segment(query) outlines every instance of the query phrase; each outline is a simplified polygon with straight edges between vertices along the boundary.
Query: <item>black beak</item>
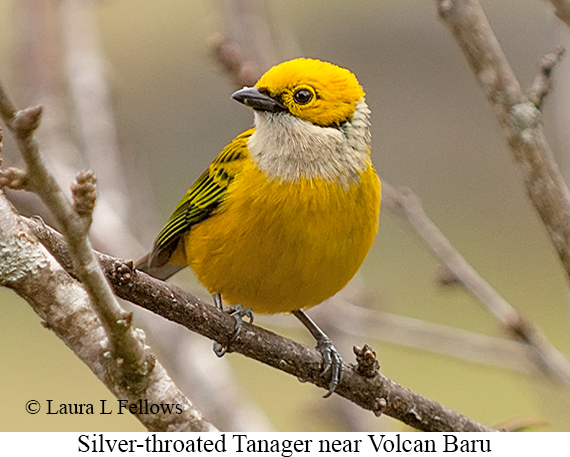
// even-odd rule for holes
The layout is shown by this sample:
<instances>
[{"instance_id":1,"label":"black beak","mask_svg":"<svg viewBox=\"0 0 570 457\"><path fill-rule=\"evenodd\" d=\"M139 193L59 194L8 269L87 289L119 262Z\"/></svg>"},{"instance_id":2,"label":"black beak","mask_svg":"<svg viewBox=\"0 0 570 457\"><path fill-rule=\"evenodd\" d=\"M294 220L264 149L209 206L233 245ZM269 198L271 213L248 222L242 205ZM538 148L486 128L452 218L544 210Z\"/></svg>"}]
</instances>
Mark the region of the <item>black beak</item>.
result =
<instances>
[{"instance_id":1,"label":"black beak","mask_svg":"<svg viewBox=\"0 0 570 457\"><path fill-rule=\"evenodd\" d=\"M273 113L287 110L281 103L269 96L260 92L260 90L256 87L246 87L240 90L239 90L232 94L232 98L245 105L257 110L273 112Z\"/></svg>"}]
</instances>

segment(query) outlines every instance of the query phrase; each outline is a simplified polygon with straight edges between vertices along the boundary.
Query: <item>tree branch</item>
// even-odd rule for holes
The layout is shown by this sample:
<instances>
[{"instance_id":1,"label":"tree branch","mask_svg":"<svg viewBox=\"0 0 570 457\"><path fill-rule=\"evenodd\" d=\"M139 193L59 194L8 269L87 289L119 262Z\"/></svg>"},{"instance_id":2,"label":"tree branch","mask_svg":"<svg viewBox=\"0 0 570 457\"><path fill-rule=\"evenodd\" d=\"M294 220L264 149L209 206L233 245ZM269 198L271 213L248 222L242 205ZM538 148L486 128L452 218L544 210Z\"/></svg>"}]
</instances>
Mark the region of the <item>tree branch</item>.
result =
<instances>
[{"instance_id":1,"label":"tree branch","mask_svg":"<svg viewBox=\"0 0 570 457\"><path fill-rule=\"evenodd\" d=\"M83 197L78 199L75 193L76 204L72 207L40 154L34 133L39 125L42 109L38 107L17 111L9 100L2 85L0 84L0 104L4 107L0 110L7 125L14 134L19 149L28 167L25 177L26 188L36 193L44 202L59 223L68 241L78 278L85 286L96 307L96 311L106 331L110 341L110 348L115 364L109 366L118 379L143 380L146 373L153 362L144 349L144 345L138 340L130 327L128 314L119 306L99 267L87 236L91 220L91 212L86 212L88 205ZM9 183L0 173L0 183L3 187ZM75 187L75 192L84 187L78 183ZM90 205L91 211L94 206L94 200ZM90 195L95 198L94 189Z\"/></svg>"},{"instance_id":2,"label":"tree branch","mask_svg":"<svg viewBox=\"0 0 570 457\"><path fill-rule=\"evenodd\" d=\"M94 305L82 285L68 274L36 238L24 220L17 214L0 189L0 284L10 288L27 301L34 310L44 321L44 326L53 331L94 373L118 399L127 400L129 404L136 404L140 398L155 404L166 403L181 405L181 414L146 414L142 411L135 415L147 429L153 431L210 431L216 429L202 417L192 404L177 388L158 361L148 365L148 371L145 376L145 389L141 391L138 385L118 382L110 375L108 367L110 358L108 335L94 311ZM140 330L136 330L143 345L145 336Z\"/></svg>"},{"instance_id":3,"label":"tree branch","mask_svg":"<svg viewBox=\"0 0 570 457\"><path fill-rule=\"evenodd\" d=\"M550 0L550 2L554 7L556 16L570 27L570 0Z\"/></svg>"},{"instance_id":4,"label":"tree branch","mask_svg":"<svg viewBox=\"0 0 570 457\"><path fill-rule=\"evenodd\" d=\"M130 255L143 249L136 236L152 240L156 234L157 226L153 224L159 213L153 202L153 196L137 156L124 155L129 149L119 147L107 71L97 24L95 3L72 0L63 0L56 5L59 26L58 35L66 71L62 72L68 83L66 87L73 106L73 123L68 116L64 119L70 128L75 127L82 157L96 172L99 186L98 203L93 216L91 236L97 249L117 255ZM189 396L197 407L222 430L245 431L268 431L273 429L261 409L244 393L231 372L232 368L228 360L220 360L212 365L210 357L202 351L205 340L181 327L176 328L153 313L138 313L137 322L145 331L162 363L175 380L178 387ZM61 155L50 154L49 158L55 173L60 169ZM65 176L56 176L59 182L66 182ZM25 71L34 72L34 65L29 65ZM46 14L44 20L49 20Z\"/></svg>"},{"instance_id":5,"label":"tree branch","mask_svg":"<svg viewBox=\"0 0 570 457\"><path fill-rule=\"evenodd\" d=\"M329 315L341 315L342 319L334 322L335 330L346 337L368 338L443 355L470 362L528 373L535 369L545 367L542 363L537 364L535 351L528 344L510 339L490 336L453 327L367 308L353 303L340 294L329 299L324 306L315 308L312 317L320 322ZM271 316L271 323L282 328L293 328L295 323L284 316Z\"/></svg>"},{"instance_id":6,"label":"tree branch","mask_svg":"<svg viewBox=\"0 0 570 457\"><path fill-rule=\"evenodd\" d=\"M541 368L546 367L566 384L570 387L570 363L548 340L541 330L525 318L491 287L467 262L452 245L423 211L418 199L411 191L399 192L387 183L383 181L383 193L384 203L397 213L404 216L430 247L434 253L453 273L457 278L502 324L512 335L526 343L533 349Z\"/></svg>"},{"instance_id":7,"label":"tree branch","mask_svg":"<svg viewBox=\"0 0 570 457\"><path fill-rule=\"evenodd\" d=\"M17 111L0 83L0 114L14 135L28 168L26 172L20 172L20 184L37 193L52 212L62 227L69 244L71 257L77 277L90 295L82 300L72 300L67 304L72 312L75 301L84 306L93 305L90 311L95 311L97 324L103 327L104 335L94 347L105 353L96 361L104 364L105 372L101 377L112 392L120 398L135 402L142 398L154 398L166 392L163 385L155 392L159 382L166 384L170 390L168 398L174 393L178 403L186 407L185 422L171 414L159 413L148 419L142 413L138 415L139 419L152 430L167 430L170 425L175 429L193 430L213 430L212 425L203 420L185 397L174 385L149 351L140 332L131 328L131 314L125 312L119 305L100 268L87 237L95 200L95 190L94 175L87 173L79 176L77 183L73 185L74 205L70 204L40 155L34 133L39 125L42 109L38 107ZM48 282L44 276L25 266L30 263L38 263L39 271L43 272L41 267L50 262L38 260L29 253L32 249L23 249L21 254L14 252L18 244L14 239L31 241L10 229L18 225L13 221L4 233L6 246L5 261L8 265L22 262L22 272L27 272L30 280L14 281L9 271L4 271L3 283L12 287L40 311L41 306L63 305L66 295L57 296L57 290L40 302L26 287L31 281L36 292L40 285L32 281L39 279ZM18 218L2 193L2 219ZM15 173L13 168L7 175L0 171L0 186L14 184ZM46 286L57 287L66 282L52 281ZM73 330L80 333L86 331L84 326ZM64 329L60 329L59 336L65 340ZM57 318L65 313L61 309ZM48 318L47 323L52 327L52 322Z\"/></svg>"},{"instance_id":8,"label":"tree branch","mask_svg":"<svg viewBox=\"0 0 570 457\"><path fill-rule=\"evenodd\" d=\"M224 345L233 334L235 322L232 317L173 285L155 279L133 268L133 262L118 259L98 253L99 261L117 295L122 298L162 316L206 337ZM416 428L426 431L490 431L493 430L404 387L387 378L377 371L366 377L359 374L359 365L345 367L342 380L335 393L377 414L384 413ZM328 390L329 379L321 374L322 355L316 349L310 348L256 326L244 323L244 328L230 349ZM36 220L31 219L28 223L33 232L69 272L74 271L66 244L58 233Z\"/></svg>"},{"instance_id":9,"label":"tree branch","mask_svg":"<svg viewBox=\"0 0 570 457\"><path fill-rule=\"evenodd\" d=\"M453 35L464 54L487 98L502 128L505 137L523 178L528 195L539 214L569 278L570 276L570 193L563 179L544 134L542 123L542 113L524 94L477 0L436 0L439 15Z\"/></svg>"}]
</instances>

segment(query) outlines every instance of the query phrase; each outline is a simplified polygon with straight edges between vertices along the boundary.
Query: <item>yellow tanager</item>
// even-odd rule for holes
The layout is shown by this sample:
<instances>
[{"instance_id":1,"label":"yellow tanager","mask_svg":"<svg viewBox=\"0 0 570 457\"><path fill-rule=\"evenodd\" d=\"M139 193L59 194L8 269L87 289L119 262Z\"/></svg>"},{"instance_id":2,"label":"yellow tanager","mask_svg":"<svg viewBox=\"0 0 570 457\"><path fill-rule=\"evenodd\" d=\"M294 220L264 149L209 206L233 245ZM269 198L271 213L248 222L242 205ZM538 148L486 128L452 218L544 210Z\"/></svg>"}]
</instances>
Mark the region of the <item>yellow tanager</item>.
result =
<instances>
[{"instance_id":1,"label":"yellow tanager","mask_svg":"<svg viewBox=\"0 0 570 457\"><path fill-rule=\"evenodd\" d=\"M213 296L216 306L233 314L237 318L235 338L241 328L241 317L255 312L260 313L290 312L300 319L317 340L317 349L323 353L323 374L331 370L328 396L334 391L342 374L342 360L330 340L303 310L318 304L342 289L358 270L372 245L377 230L380 204L380 182L370 160L369 110L365 102L363 89L350 71L329 63L311 59L297 59L277 65L264 74L254 87L241 89L232 95L234 99L253 109L255 127L236 137L220 154L187 192L158 236L149 255L139 262L139 268L163 280L184 266L190 266L200 281ZM227 348L218 346L216 352L221 356ZM223 309L222 300L231 306Z\"/></svg>"}]
</instances>

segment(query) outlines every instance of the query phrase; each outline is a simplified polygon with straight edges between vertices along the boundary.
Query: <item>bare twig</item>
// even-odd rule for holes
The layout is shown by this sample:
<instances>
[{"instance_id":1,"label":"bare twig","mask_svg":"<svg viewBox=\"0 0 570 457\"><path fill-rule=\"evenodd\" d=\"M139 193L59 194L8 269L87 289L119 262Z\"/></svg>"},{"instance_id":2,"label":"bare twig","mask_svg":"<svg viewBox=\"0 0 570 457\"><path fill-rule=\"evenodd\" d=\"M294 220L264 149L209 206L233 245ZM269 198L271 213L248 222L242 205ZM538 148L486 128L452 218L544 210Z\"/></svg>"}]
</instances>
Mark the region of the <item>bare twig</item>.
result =
<instances>
[{"instance_id":1,"label":"bare twig","mask_svg":"<svg viewBox=\"0 0 570 457\"><path fill-rule=\"evenodd\" d=\"M218 342L225 343L234 332L235 322L232 317L175 286L155 279L134 269L132 261L125 261L102 254L98 254L100 262L117 295ZM387 378L378 372L368 378L357 373L350 365L343 373L342 381L334 392L377 414L384 413L416 428L427 431L491 431L491 429L404 387ZM244 328L230 349L234 351L288 373L327 390L329 381L321 372L322 355L316 349L310 348L253 325L244 323ZM30 219L29 224L38 238L70 273L74 270L64 241L55 231L36 221Z\"/></svg>"},{"instance_id":2,"label":"bare twig","mask_svg":"<svg viewBox=\"0 0 570 457\"><path fill-rule=\"evenodd\" d=\"M216 36L211 39L211 44L214 55L223 68L226 73L231 76L233 84L237 88L254 85L261 72L244 58L237 44L230 40L221 36Z\"/></svg>"},{"instance_id":3,"label":"bare twig","mask_svg":"<svg viewBox=\"0 0 570 457\"><path fill-rule=\"evenodd\" d=\"M560 60L565 51L564 45L559 45L555 53L550 53L542 57L539 63L539 71L534 80L531 86L527 89L526 93L528 98L537 108L541 109L543 101L550 91L552 83L551 77L553 68Z\"/></svg>"},{"instance_id":4,"label":"bare twig","mask_svg":"<svg viewBox=\"0 0 570 457\"><path fill-rule=\"evenodd\" d=\"M568 386L570 386L570 362L555 348L551 345L540 329L526 319L503 298L476 272L456 250L424 212L416 196L409 191L399 192L384 181L383 186L384 203L397 213L403 215L430 247L434 253L454 274L463 285L515 336L527 344L534 350L538 361L545 366Z\"/></svg>"},{"instance_id":5,"label":"bare twig","mask_svg":"<svg viewBox=\"0 0 570 457\"><path fill-rule=\"evenodd\" d=\"M38 194L57 219L69 241L72 254L79 279L84 283L97 306L99 316L109 335L113 351L118 351L114 355L125 360L123 367L133 368L137 371L142 367L134 368L136 365L149 363L141 344L134 339L129 325L123 325L127 315L118 304L98 266L87 237L90 224L90 216L78 213L70 204L46 165L34 137L34 133L39 125L42 109L37 107L16 111L6 95L4 88L0 85L0 101L2 117L15 136L19 148L28 167L26 174L27 189Z\"/></svg>"},{"instance_id":6,"label":"bare twig","mask_svg":"<svg viewBox=\"0 0 570 457\"><path fill-rule=\"evenodd\" d=\"M521 173L530 199L538 212L568 276L570 276L570 192L562 177L544 134L542 123L542 113L524 94L477 0L436 0L439 14L457 41L492 107Z\"/></svg>"},{"instance_id":7,"label":"bare twig","mask_svg":"<svg viewBox=\"0 0 570 457\"><path fill-rule=\"evenodd\" d=\"M133 159L126 167L118 141L110 90L96 20L96 3L71 0L59 1L60 34L64 49L65 75L69 83L70 98L74 109L74 122L85 160L97 173L101 198L95 211L92 232L96 237L97 247L107 252L130 255L142 249L133 232L156 230L151 221L159 215L149 196L150 192L143 186L148 185L137 161ZM229 372L232 368L228 360L217 360L214 364L206 357L197 354L205 340L181 327L176 328L153 313L137 313L136 323L144 328L156 352L161 354L161 361L174 378L179 388L191 397L196 406L221 429L239 431L251 430L266 431L272 428L260 409L249 400ZM132 309L129 303L124 305L128 309Z\"/></svg>"},{"instance_id":8,"label":"bare twig","mask_svg":"<svg viewBox=\"0 0 570 457\"><path fill-rule=\"evenodd\" d=\"M40 107L16 111L0 83L0 113L15 137L19 148L28 167L25 180L26 188L37 193L55 216L63 229L69 243L71 256L77 276L88 291L90 300L86 299L80 303L94 303L93 309L105 331L106 342L105 352L108 356L99 360L105 362L106 372L104 378L111 391L121 398L126 398L133 402L148 395L156 396L157 380L155 376L159 373L163 378L167 377L162 367L158 367L154 357L149 351L140 332L131 328L131 316L120 307L101 270L87 237L95 198L94 177L89 174L82 176L74 187L75 207L70 204L43 160L33 134L39 125L41 111ZM162 425L176 423L178 428L192 429L198 423L197 430L211 429L211 425L199 417L199 421L189 421L185 424L165 417L168 413L156 414L152 420L139 417L145 425L164 431ZM11 208L2 193L4 208L3 217L8 218ZM8 230L4 236L10 243L13 235ZM168 378L164 382L170 381L170 389L176 388ZM28 261L24 255L15 259ZM25 291L22 295L33 301ZM81 326L74 331L86 331ZM176 389L177 395L182 399L183 395ZM184 403L191 405L187 398ZM194 417L197 412L192 408Z\"/></svg>"},{"instance_id":9,"label":"bare twig","mask_svg":"<svg viewBox=\"0 0 570 457\"><path fill-rule=\"evenodd\" d=\"M281 61L302 55L299 45L287 22L287 14L283 14L286 7L278 2L262 2L258 0L227 0L220 3L226 25L224 35L217 35L211 38L211 43L214 55L236 87L252 86L267 69Z\"/></svg>"}]
</instances>

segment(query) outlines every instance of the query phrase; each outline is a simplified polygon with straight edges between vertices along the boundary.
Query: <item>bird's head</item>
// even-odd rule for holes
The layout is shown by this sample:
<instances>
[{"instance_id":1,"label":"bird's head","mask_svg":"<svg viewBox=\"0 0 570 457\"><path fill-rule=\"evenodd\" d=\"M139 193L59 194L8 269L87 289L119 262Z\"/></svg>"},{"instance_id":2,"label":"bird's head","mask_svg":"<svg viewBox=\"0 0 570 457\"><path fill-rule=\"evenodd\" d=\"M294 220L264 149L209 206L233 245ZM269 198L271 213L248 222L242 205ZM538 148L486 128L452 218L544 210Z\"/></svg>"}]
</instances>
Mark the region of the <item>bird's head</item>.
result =
<instances>
[{"instance_id":1,"label":"bird's head","mask_svg":"<svg viewBox=\"0 0 570 457\"><path fill-rule=\"evenodd\" d=\"M307 58L300 58L282 63L272 68L263 75L254 87L241 89L232 95L234 99L256 110L274 113L288 113L298 118L322 127L338 126L347 121L351 120L356 109L357 102L363 101L365 93L354 75L348 70L329 63Z\"/></svg>"}]
</instances>

